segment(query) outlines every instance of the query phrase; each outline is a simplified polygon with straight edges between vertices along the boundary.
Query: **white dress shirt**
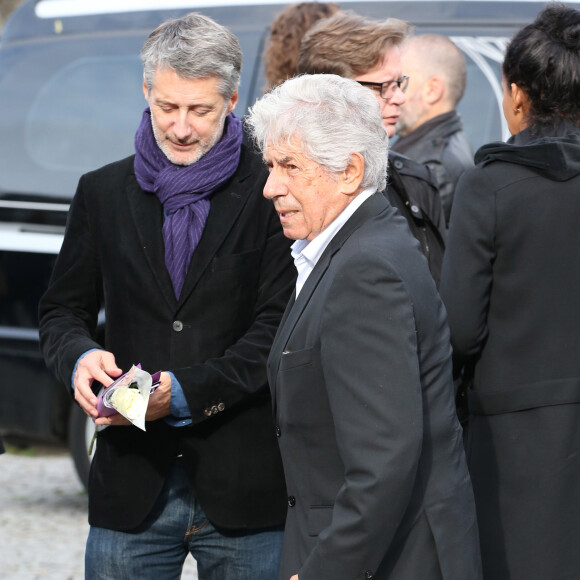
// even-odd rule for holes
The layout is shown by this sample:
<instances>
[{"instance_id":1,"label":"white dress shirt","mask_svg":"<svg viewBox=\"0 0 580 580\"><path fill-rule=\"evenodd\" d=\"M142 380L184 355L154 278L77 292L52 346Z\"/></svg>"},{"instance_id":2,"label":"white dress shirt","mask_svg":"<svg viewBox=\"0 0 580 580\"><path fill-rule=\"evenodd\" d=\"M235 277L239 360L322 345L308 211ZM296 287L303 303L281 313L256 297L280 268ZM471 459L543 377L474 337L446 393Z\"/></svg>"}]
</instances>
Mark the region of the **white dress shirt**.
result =
<instances>
[{"instance_id":1,"label":"white dress shirt","mask_svg":"<svg viewBox=\"0 0 580 580\"><path fill-rule=\"evenodd\" d=\"M305 282L328 245L335 235L362 204L367 199L376 192L374 189L366 189L355 197L335 219L319 234L310 242L305 239L295 241L291 247L292 255L298 274L296 284L296 298L297 298Z\"/></svg>"}]
</instances>

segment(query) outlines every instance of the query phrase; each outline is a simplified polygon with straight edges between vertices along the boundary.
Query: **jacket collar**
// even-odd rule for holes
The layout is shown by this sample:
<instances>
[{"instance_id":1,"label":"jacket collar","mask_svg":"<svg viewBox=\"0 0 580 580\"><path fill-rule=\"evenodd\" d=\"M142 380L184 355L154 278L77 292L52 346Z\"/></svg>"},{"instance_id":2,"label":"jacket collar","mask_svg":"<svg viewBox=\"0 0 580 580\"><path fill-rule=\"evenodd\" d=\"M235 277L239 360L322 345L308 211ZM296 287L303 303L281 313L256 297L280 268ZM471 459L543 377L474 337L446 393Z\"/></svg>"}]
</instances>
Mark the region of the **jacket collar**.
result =
<instances>
[{"instance_id":1,"label":"jacket collar","mask_svg":"<svg viewBox=\"0 0 580 580\"><path fill-rule=\"evenodd\" d=\"M168 271L165 265L164 246L162 234L163 218L163 209L156 196L145 192L140 188L133 172L128 178L127 193L133 221L138 233L147 262L164 298L172 309L179 308L187 299L197 284L237 219L253 189L243 186L244 182L252 176L251 164L247 162L248 151L243 147L239 165L233 177L212 194L209 214L203 234L191 260L179 300L176 299Z\"/></svg>"},{"instance_id":2,"label":"jacket collar","mask_svg":"<svg viewBox=\"0 0 580 580\"><path fill-rule=\"evenodd\" d=\"M427 121L405 136L398 137L393 146L393 149L400 153L405 154L411 148L418 143L427 140L446 139L463 129L463 125L460 115L455 111L451 111L446 113L439 115Z\"/></svg>"},{"instance_id":3,"label":"jacket collar","mask_svg":"<svg viewBox=\"0 0 580 580\"><path fill-rule=\"evenodd\" d=\"M282 353L294 329L304 310L310 301L319 283L329 267L334 256L351 236L355 232L368 220L390 207L383 195L377 193L373 195L363 203L336 234L327 247L307 279L296 300L294 292L288 304L272 346L271 352L275 354L275 366L272 370L271 378L273 395L272 399L275 406L275 392L277 376Z\"/></svg>"},{"instance_id":4,"label":"jacket collar","mask_svg":"<svg viewBox=\"0 0 580 580\"><path fill-rule=\"evenodd\" d=\"M502 161L528 167L539 174L556 181L565 181L580 174L580 128L569 122L563 121L548 127L536 126L530 127L511 137L507 143L501 142L486 144L479 149L475 156L475 162L485 164L494 161Z\"/></svg>"}]
</instances>

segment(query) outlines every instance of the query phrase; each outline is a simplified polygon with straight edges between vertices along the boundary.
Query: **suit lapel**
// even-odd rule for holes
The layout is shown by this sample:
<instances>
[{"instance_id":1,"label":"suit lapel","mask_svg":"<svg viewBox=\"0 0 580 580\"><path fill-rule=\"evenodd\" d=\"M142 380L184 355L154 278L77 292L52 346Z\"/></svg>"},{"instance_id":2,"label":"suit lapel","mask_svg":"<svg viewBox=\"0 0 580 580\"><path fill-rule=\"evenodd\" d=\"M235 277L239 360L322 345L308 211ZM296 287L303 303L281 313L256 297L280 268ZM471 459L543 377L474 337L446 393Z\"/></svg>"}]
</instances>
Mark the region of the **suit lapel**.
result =
<instances>
[{"instance_id":1,"label":"suit lapel","mask_svg":"<svg viewBox=\"0 0 580 580\"><path fill-rule=\"evenodd\" d=\"M275 409L276 394L275 393L279 367L283 352L294 329L320 281L329 267L333 257L356 230L371 217L376 215L389 206L383 195L375 194L363 203L336 234L332 239L307 279L297 299L293 300L295 293L289 302L277 332L271 351L274 356L272 374L272 398Z\"/></svg>"},{"instance_id":2,"label":"suit lapel","mask_svg":"<svg viewBox=\"0 0 580 580\"><path fill-rule=\"evenodd\" d=\"M211 199L210 212L200 241L192 256L179 301L179 305L184 303L193 290L235 223L249 196L254 192L246 187L242 187L242 183L250 174L248 168L243 162L243 151L242 157L237 171L231 179L214 193Z\"/></svg>"},{"instance_id":3,"label":"suit lapel","mask_svg":"<svg viewBox=\"0 0 580 580\"><path fill-rule=\"evenodd\" d=\"M164 298L170 307L174 310L177 303L170 277L165 264L164 245L162 233L163 219L163 212L162 205L154 194L144 192L137 183L135 176L131 174L128 181L126 191L131 213L138 236L148 264Z\"/></svg>"},{"instance_id":4,"label":"suit lapel","mask_svg":"<svg viewBox=\"0 0 580 580\"><path fill-rule=\"evenodd\" d=\"M162 230L163 224L163 208L156 195L143 192L132 172L127 185L127 194L132 215L138 235L148 263L165 299L173 310L185 302L226 237L253 190L242 187L241 183L251 175L248 164L244 162L244 150L236 173L225 185L217 190L211 199L210 211L202 237L193 255L179 300L176 299L172 283L165 263L164 246Z\"/></svg>"}]
</instances>

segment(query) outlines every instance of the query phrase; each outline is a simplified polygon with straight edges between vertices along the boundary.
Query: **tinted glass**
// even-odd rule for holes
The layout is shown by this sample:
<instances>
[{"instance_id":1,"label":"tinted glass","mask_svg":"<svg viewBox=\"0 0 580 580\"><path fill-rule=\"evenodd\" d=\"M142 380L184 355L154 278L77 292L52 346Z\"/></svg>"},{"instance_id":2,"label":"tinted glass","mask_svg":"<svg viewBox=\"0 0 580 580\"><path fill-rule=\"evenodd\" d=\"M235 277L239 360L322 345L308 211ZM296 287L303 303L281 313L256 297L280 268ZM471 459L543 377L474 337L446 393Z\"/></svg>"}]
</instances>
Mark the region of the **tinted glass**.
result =
<instances>
[{"instance_id":1,"label":"tinted glass","mask_svg":"<svg viewBox=\"0 0 580 580\"><path fill-rule=\"evenodd\" d=\"M131 153L133 146L132 132L146 103L140 88L141 78L140 61L136 56L119 57L106 57L81 58L65 66L48 79L32 103L27 118L24 136L26 151L33 163L50 171L78 173L83 168L94 168Z\"/></svg>"},{"instance_id":2,"label":"tinted glass","mask_svg":"<svg viewBox=\"0 0 580 580\"><path fill-rule=\"evenodd\" d=\"M29 339L36 337L36 330L31 335L26 329L38 329L38 302L41 295L47 287L54 263L56 257L47 255L25 252L0 252L0 281L2 288L2 298L0 302L0 339L9 338ZM13 329L5 336L6 327L21 327L21 333Z\"/></svg>"},{"instance_id":3,"label":"tinted glass","mask_svg":"<svg viewBox=\"0 0 580 580\"><path fill-rule=\"evenodd\" d=\"M166 13L135 13L108 21L85 18L73 19L83 34L64 36L40 36L6 45L0 52L0 144L0 194L27 194L67 198L73 196L80 174L132 154L134 133L146 104L142 94L139 51L148 33L159 22L179 12ZM477 22L485 11L485 5L477 3L450 3L443 12L440 3L394 3L368 2L351 5L347 2L340 5L377 18L392 16L405 18L416 24L418 32L441 32L456 39L466 54L469 68L467 92L459 107L464 119L467 133L475 149L485 142L502 138L501 92L499 86L499 65L503 43L510 29L496 25L491 29ZM237 114L241 116L260 94L263 84L261 56L270 21L284 5L204 9L209 16L232 29L242 44L244 61ZM107 24L118 29L105 32L91 32L90 25L103 29Z\"/></svg>"},{"instance_id":4,"label":"tinted glass","mask_svg":"<svg viewBox=\"0 0 580 580\"><path fill-rule=\"evenodd\" d=\"M29 43L26 48L21 47L5 50L0 56L0 70L6 71L0 77L0 111L10 111L10 115L0 113L0 134L10 137L0 144L0 191L71 197L74 193L79 176L85 172L132 154L134 133L146 103L142 91L142 71L139 52L145 36L130 35L116 38L79 38L48 43ZM249 90L253 65L244 66L237 112L241 114L248 106L251 95ZM245 55L257 54L261 35L238 33Z\"/></svg>"}]
</instances>

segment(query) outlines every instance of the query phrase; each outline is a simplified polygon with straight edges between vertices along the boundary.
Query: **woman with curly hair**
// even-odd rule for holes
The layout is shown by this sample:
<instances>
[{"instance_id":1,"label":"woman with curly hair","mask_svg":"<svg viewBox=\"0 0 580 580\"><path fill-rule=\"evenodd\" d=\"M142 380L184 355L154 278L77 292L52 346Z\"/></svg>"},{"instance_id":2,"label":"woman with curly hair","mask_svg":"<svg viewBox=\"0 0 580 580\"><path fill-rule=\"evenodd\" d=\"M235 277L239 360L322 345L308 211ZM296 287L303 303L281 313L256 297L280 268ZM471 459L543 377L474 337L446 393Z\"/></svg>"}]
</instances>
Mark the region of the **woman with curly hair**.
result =
<instances>
[{"instance_id":1,"label":"woman with curly hair","mask_svg":"<svg viewBox=\"0 0 580 580\"><path fill-rule=\"evenodd\" d=\"M270 30L270 34L263 57L264 69L266 80L265 91L269 91L289 78L293 78L297 73L296 69L298 61L301 41L305 33L319 20L329 17L339 11L340 7L336 3L316 2L303 2L291 5L277 15L273 21Z\"/></svg>"},{"instance_id":2,"label":"woman with curly hair","mask_svg":"<svg viewBox=\"0 0 580 580\"><path fill-rule=\"evenodd\" d=\"M466 447L476 502L485 579L490 580L559 580L580 578L580 321L580 47L580 11L555 2L539 13L535 21L518 32L508 45L503 66L504 111L512 136L507 142L484 145L476 154L476 167L463 174L456 191L440 289L447 308L455 360L470 383L467 393L469 412Z\"/></svg>"}]
</instances>

